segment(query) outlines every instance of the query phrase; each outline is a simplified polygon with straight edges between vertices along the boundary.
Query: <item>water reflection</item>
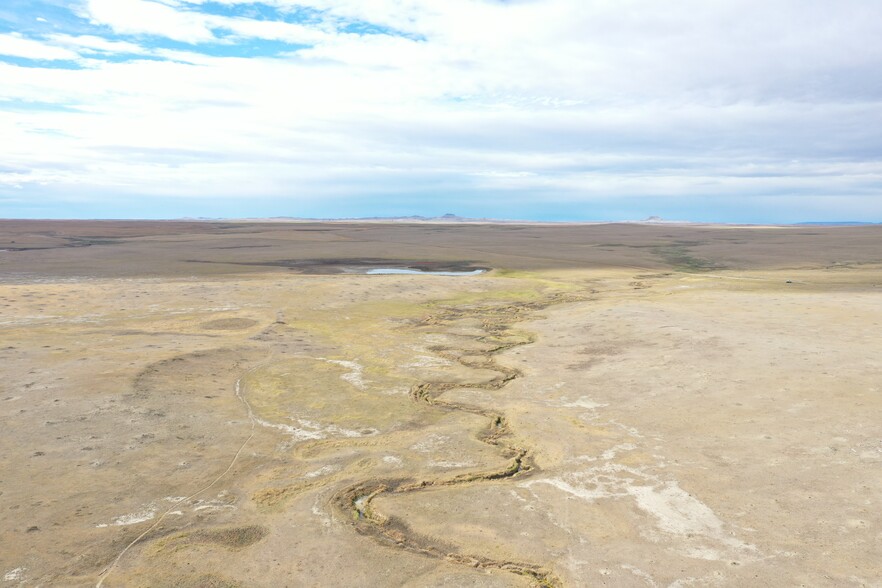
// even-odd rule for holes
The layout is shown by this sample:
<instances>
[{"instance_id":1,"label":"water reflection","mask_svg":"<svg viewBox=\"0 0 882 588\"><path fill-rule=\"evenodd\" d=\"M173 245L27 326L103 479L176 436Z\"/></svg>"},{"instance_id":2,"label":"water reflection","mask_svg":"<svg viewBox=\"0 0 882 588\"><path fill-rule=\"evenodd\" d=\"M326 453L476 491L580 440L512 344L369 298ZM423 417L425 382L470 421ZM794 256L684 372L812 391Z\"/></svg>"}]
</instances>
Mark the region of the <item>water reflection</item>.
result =
<instances>
[{"instance_id":1,"label":"water reflection","mask_svg":"<svg viewBox=\"0 0 882 588\"><path fill-rule=\"evenodd\" d=\"M409 268L374 268L366 270L365 274L421 274L447 276L474 276L485 272L485 269L477 269L470 271L440 271L424 270Z\"/></svg>"}]
</instances>

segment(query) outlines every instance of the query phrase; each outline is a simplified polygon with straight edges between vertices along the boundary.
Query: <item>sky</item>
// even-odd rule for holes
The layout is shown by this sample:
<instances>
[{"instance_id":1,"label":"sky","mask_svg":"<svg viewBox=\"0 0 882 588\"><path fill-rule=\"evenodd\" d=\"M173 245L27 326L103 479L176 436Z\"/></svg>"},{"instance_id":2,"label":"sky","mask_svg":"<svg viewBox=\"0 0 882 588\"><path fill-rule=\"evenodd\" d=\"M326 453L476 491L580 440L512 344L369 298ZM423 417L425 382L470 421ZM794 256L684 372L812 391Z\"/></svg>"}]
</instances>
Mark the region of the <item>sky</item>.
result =
<instances>
[{"instance_id":1,"label":"sky","mask_svg":"<svg viewBox=\"0 0 882 588\"><path fill-rule=\"evenodd\" d=\"M267 0L1 0L0 5L0 218L352 217L459 214L463 216L539 220L623 220L649 217L710 222L783 223L807 221L882 221L882 2L859 0Z\"/></svg>"}]
</instances>

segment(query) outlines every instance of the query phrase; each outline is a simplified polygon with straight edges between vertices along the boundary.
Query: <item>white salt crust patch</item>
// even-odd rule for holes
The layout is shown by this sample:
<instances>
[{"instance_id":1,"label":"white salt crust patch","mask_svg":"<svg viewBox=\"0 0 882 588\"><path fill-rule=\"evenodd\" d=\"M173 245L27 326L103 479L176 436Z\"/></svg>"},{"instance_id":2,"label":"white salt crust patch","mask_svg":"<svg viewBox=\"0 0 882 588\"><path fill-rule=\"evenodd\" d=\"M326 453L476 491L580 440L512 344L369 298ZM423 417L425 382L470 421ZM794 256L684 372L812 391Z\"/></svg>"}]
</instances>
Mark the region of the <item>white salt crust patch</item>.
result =
<instances>
[{"instance_id":1,"label":"white salt crust patch","mask_svg":"<svg viewBox=\"0 0 882 588\"><path fill-rule=\"evenodd\" d=\"M317 359L343 367L349 370L346 374L341 375L341 379L361 390L365 390L367 388L367 384L363 376L364 367L356 361L334 360L323 358L319 358Z\"/></svg>"},{"instance_id":2,"label":"white salt crust patch","mask_svg":"<svg viewBox=\"0 0 882 588\"><path fill-rule=\"evenodd\" d=\"M3 577L4 581L11 582L16 581L20 581L24 580L24 574L28 568L22 567L18 567L13 569L6 572Z\"/></svg>"},{"instance_id":3,"label":"white salt crust patch","mask_svg":"<svg viewBox=\"0 0 882 588\"><path fill-rule=\"evenodd\" d=\"M158 508L154 505L150 505L135 513L126 514L116 517L109 523L96 524L96 528L105 528L111 526L127 526L151 520L155 517Z\"/></svg>"},{"instance_id":4,"label":"white salt crust patch","mask_svg":"<svg viewBox=\"0 0 882 588\"><path fill-rule=\"evenodd\" d=\"M686 555L695 559L714 560L723 559L726 552L738 551L740 555L756 556L757 548L734 537L725 528L724 524L708 506L681 488L677 481L663 480L643 467L636 468L609 462L621 452L637 449L633 444L620 444L606 451L599 458L584 456L579 461L601 461L605 462L585 470L568 473L558 477L551 477L523 482L518 487L532 491L535 498L540 498L532 489L538 485L546 485L583 500L593 502L603 499L629 499L635 502L636 507L651 517L654 528L647 533L649 539L657 541L662 536L675 537L688 541L689 545L682 551Z\"/></svg>"}]
</instances>

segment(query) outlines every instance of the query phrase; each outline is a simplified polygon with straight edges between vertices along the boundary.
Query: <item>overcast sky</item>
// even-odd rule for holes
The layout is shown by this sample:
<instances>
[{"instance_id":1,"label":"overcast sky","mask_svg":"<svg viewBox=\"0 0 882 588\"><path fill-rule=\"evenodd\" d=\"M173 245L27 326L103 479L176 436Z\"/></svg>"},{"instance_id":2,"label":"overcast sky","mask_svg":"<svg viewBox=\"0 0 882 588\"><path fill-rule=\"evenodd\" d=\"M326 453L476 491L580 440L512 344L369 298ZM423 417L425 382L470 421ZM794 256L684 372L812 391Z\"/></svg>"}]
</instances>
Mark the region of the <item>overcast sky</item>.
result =
<instances>
[{"instance_id":1,"label":"overcast sky","mask_svg":"<svg viewBox=\"0 0 882 588\"><path fill-rule=\"evenodd\" d=\"M286 216L335 217L457 213L465 216L554 220L617 220L659 215L665 218L723 222L882 221L882 1L863 0L393 0L1 0L0 5L0 217L225 217Z\"/></svg>"}]
</instances>

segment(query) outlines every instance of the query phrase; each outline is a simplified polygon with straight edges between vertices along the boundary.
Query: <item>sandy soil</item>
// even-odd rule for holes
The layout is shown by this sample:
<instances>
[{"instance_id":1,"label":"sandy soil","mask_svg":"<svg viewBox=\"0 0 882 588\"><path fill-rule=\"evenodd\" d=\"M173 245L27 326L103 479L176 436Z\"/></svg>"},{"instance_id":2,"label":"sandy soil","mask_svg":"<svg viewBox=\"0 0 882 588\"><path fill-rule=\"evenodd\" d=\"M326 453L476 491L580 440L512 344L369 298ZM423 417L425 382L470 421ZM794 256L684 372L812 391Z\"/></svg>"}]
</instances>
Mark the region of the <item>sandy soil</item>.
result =
<instances>
[{"instance_id":1,"label":"sandy soil","mask_svg":"<svg viewBox=\"0 0 882 588\"><path fill-rule=\"evenodd\" d=\"M882 586L882 359L882 228L770 228L613 225L585 226L2 222L0 230L0 411L0 586ZM495 269L478 276L360 275L345 272L371 266Z\"/></svg>"}]
</instances>

